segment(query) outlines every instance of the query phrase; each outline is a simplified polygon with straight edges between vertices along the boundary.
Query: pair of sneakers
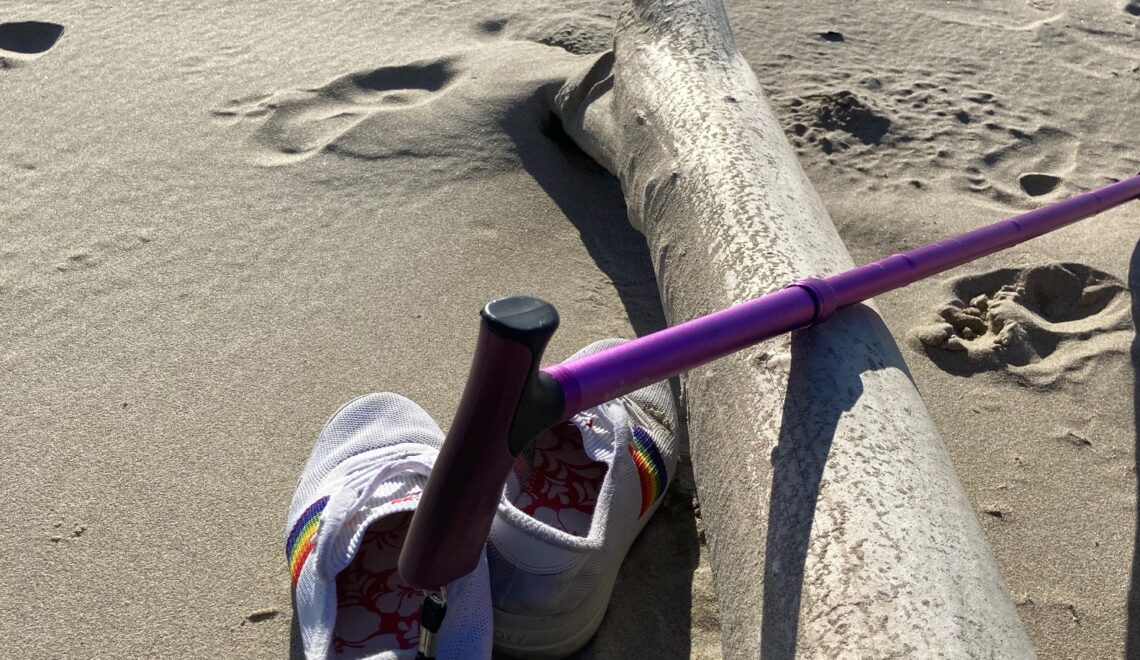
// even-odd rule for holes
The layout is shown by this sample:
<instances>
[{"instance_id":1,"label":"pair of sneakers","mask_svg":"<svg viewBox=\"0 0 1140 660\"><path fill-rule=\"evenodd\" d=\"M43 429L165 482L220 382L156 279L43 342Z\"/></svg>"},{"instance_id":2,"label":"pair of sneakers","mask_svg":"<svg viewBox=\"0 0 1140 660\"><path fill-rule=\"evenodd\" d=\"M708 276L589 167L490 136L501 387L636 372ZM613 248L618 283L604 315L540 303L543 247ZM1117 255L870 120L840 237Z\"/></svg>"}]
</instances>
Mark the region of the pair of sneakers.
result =
<instances>
[{"instance_id":1,"label":"pair of sneakers","mask_svg":"<svg viewBox=\"0 0 1140 660\"><path fill-rule=\"evenodd\" d=\"M602 621L619 568L632 542L660 503L676 463L676 415L667 385L658 383L574 416L572 420L543 434L518 457L508 481L481 561L475 571L447 586L447 613L438 634L437 658L488 658L494 648L519 657L563 658L588 642ZM445 436L427 413L406 398L387 393L366 395L343 406L328 420L306 465L291 505L286 531L286 553L293 584L296 615L306 658L414 658L419 640L419 616L425 594L404 584L396 564L409 524ZM616 345L621 340L605 340L581 350L572 359Z\"/></svg>"}]
</instances>

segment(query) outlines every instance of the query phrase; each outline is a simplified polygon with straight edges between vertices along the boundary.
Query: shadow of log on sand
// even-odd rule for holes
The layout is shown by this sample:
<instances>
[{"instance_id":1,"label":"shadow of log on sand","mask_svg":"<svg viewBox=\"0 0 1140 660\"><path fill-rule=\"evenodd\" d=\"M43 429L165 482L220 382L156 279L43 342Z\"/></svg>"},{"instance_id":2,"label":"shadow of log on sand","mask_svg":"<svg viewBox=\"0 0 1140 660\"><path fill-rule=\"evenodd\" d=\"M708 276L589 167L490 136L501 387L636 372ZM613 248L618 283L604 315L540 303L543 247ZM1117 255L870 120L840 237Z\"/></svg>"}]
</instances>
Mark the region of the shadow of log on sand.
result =
<instances>
[{"instance_id":1,"label":"shadow of log on sand","mask_svg":"<svg viewBox=\"0 0 1140 660\"><path fill-rule=\"evenodd\" d=\"M557 87L541 89L529 100L508 109L500 125L516 145L523 166L578 230L584 246L600 270L611 280L638 337L663 329L666 325L652 263L644 237L629 224L619 181L584 154L563 130L559 118L551 114L548 105ZM694 487L682 409L678 435L682 458L662 505L632 547L623 565L637 568L620 572L604 621L590 643L571 657L576 658L645 657L686 657L690 654L692 577L700 558L693 507ZM676 378L669 381L676 399L680 385Z\"/></svg>"},{"instance_id":2,"label":"shadow of log on sand","mask_svg":"<svg viewBox=\"0 0 1140 660\"><path fill-rule=\"evenodd\" d=\"M630 225L619 181L580 150L563 129L559 118L550 112L549 105L558 86L539 90L531 99L508 110L499 125L513 140L523 166L578 230L584 245L597 266L610 279L620 298L636 335L642 336L667 327L651 259L644 237Z\"/></svg>"}]
</instances>

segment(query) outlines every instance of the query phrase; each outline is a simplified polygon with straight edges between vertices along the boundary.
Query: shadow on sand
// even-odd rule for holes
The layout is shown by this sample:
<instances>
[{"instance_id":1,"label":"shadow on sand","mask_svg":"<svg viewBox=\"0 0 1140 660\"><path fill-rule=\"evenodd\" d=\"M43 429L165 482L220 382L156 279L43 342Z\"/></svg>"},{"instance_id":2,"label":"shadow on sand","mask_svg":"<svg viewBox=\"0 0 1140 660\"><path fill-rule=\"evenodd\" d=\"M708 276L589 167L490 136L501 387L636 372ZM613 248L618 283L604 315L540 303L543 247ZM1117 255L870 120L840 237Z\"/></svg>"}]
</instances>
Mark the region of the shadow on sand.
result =
<instances>
[{"instance_id":1,"label":"shadow on sand","mask_svg":"<svg viewBox=\"0 0 1140 660\"><path fill-rule=\"evenodd\" d=\"M499 125L513 140L523 166L579 232L583 244L598 267L612 282L637 335L641 336L664 328L666 324L651 258L644 237L630 225L620 182L583 152L564 131L558 118L550 112L546 98L553 95L553 89L544 88L525 102L509 110Z\"/></svg>"},{"instance_id":2,"label":"shadow on sand","mask_svg":"<svg viewBox=\"0 0 1140 660\"><path fill-rule=\"evenodd\" d=\"M522 165L580 233L583 245L600 270L611 280L638 337L667 327L652 262L644 237L630 225L619 181L580 150L563 130L557 117L550 113L548 99L555 89L547 88L507 112L499 124L515 143ZM693 502L694 485L688 455L686 424L682 417L677 432L682 457L661 507L630 549L616 583L605 619L592 641L571 658L661 657L677 658L690 656L692 577L700 558ZM675 378L670 383L676 399L680 389Z\"/></svg>"}]
</instances>

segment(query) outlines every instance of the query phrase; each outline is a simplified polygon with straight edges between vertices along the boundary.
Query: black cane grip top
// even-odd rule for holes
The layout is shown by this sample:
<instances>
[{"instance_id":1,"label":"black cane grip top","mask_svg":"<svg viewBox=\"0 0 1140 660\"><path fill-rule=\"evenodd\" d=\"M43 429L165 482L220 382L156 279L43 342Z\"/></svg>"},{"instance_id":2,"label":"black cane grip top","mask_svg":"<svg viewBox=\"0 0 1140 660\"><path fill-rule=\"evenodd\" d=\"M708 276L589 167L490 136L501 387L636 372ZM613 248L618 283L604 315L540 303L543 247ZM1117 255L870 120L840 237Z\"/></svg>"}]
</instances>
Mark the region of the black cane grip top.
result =
<instances>
[{"instance_id":1,"label":"black cane grip top","mask_svg":"<svg viewBox=\"0 0 1140 660\"><path fill-rule=\"evenodd\" d=\"M481 313L483 319L491 331L504 338L527 346L533 354L541 355L547 343L559 325L559 315L552 305L542 300L526 296L513 296L492 301L486 304Z\"/></svg>"}]
</instances>

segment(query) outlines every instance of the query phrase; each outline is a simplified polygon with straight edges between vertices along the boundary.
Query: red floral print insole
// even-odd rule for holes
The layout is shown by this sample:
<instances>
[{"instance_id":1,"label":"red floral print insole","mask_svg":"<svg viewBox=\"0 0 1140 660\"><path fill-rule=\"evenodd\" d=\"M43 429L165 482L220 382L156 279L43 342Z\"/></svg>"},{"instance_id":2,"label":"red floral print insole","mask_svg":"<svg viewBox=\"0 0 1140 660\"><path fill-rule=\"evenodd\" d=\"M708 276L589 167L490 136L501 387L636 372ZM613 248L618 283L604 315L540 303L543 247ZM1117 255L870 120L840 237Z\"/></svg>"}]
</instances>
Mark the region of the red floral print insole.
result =
<instances>
[{"instance_id":1,"label":"red floral print insole","mask_svg":"<svg viewBox=\"0 0 1140 660\"><path fill-rule=\"evenodd\" d=\"M383 650L415 648L419 640L419 619L423 593L403 583L397 571L397 562L411 519L411 511L384 517L370 525L350 566L337 576L338 605L332 645L336 657L345 659L371 656Z\"/></svg>"},{"instance_id":2,"label":"red floral print insole","mask_svg":"<svg viewBox=\"0 0 1140 660\"><path fill-rule=\"evenodd\" d=\"M519 509L538 520L571 534L584 537L588 535L596 502L607 468L605 463L594 461L586 455L578 428L570 423L563 423L538 437L534 449L534 458L528 479L524 484L515 504Z\"/></svg>"}]
</instances>

